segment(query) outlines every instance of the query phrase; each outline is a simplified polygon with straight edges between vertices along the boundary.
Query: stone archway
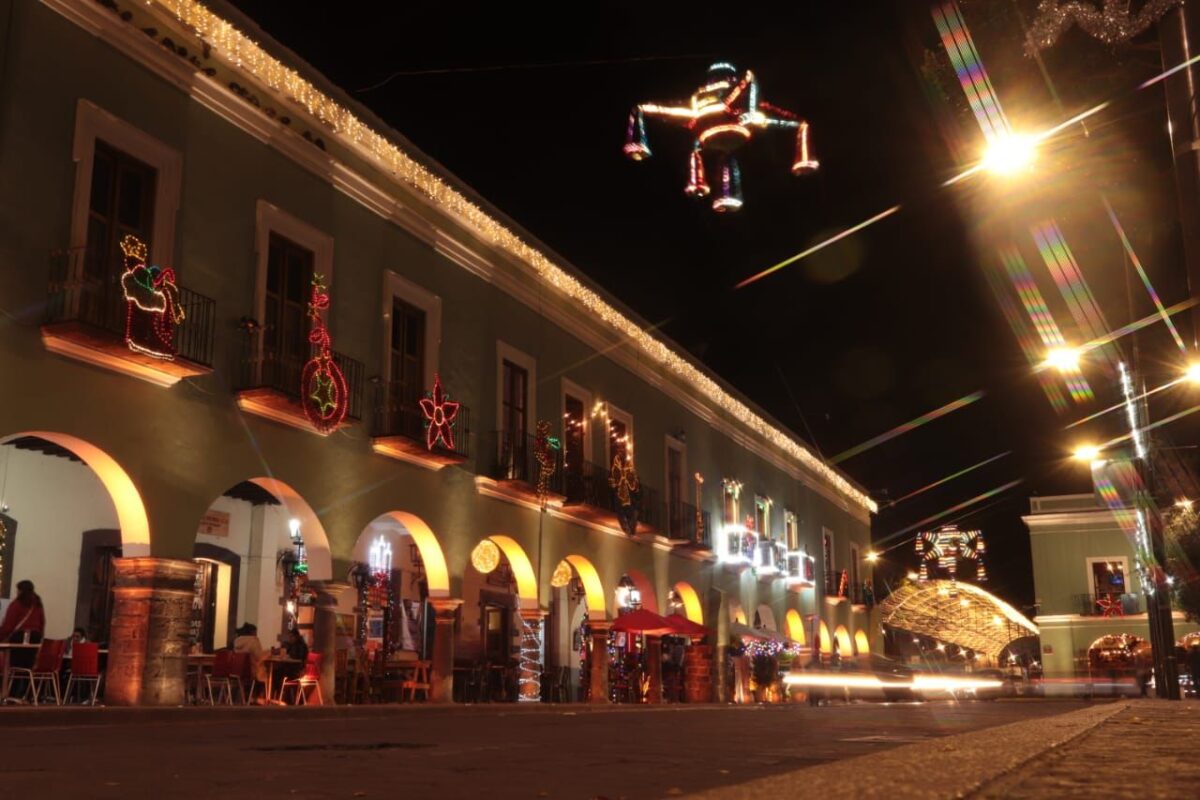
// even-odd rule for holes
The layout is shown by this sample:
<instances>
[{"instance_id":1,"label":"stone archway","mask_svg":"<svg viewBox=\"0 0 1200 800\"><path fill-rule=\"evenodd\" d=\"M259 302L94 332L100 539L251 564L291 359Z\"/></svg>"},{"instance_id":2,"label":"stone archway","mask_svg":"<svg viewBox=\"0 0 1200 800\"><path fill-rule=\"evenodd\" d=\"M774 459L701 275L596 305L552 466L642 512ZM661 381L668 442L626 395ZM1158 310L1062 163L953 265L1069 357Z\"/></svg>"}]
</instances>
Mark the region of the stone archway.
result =
<instances>
[{"instance_id":1,"label":"stone archway","mask_svg":"<svg viewBox=\"0 0 1200 800\"><path fill-rule=\"evenodd\" d=\"M689 621L699 624L703 624L703 607L697 592L690 584L684 581L680 581L675 584L673 588L683 604L684 614Z\"/></svg>"},{"instance_id":2,"label":"stone archway","mask_svg":"<svg viewBox=\"0 0 1200 800\"><path fill-rule=\"evenodd\" d=\"M756 610L755 616L760 625L765 629L774 632L778 632L778 629L773 610L768 604L760 604Z\"/></svg>"},{"instance_id":3,"label":"stone archway","mask_svg":"<svg viewBox=\"0 0 1200 800\"><path fill-rule=\"evenodd\" d=\"M807 639L803 618L796 609L788 609L785 618L786 630L788 638L801 645L807 645Z\"/></svg>"},{"instance_id":4,"label":"stone archway","mask_svg":"<svg viewBox=\"0 0 1200 800\"><path fill-rule=\"evenodd\" d=\"M858 655L868 655L870 652L870 647L869 638L865 630L859 628L854 635L854 642L856 651Z\"/></svg>"},{"instance_id":5,"label":"stone archway","mask_svg":"<svg viewBox=\"0 0 1200 800\"><path fill-rule=\"evenodd\" d=\"M828 626L824 620L820 620L818 629L819 643L819 652L824 655L832 655L833 651L833 643Z\"/></svg>"},{"instance_id":6,"label":"stone archway","mask_svg":"<svg viewBox=\"0 0 1200 800\"><path fill-rule=\"evenodd\" d=\"M844 625L838 625L835 630L834 635L839 656L843 658L853 657L854 653L853 643L850 634Z\"/></svg>"}]
</instances>

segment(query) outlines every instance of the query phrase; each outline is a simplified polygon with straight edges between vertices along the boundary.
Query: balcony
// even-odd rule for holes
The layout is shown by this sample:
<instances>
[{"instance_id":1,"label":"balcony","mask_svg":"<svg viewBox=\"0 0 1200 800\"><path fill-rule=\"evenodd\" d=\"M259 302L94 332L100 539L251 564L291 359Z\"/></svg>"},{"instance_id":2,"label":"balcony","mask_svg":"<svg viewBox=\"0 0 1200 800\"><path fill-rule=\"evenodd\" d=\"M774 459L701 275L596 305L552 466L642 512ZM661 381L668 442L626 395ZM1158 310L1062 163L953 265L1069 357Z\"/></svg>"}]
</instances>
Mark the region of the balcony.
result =
<instances>
[{"instance_id":1,"label":"balcony","mask_svg":"<svg viewBox=\"0 0 1200 800\"><path fill-rule=\"evenodd\" d=\"M375 452L403 461L436 470L466 461L469 456L470 419L468 407L460 404L452 424L453 446L449 447L442 437L430 449L427 439L427 420L418 402L403 399L401 388L397 384L377 381L374 393L374 408L371 427L372 447Z\"/></svg>"},{"instance_id":2,"label":"balcony","mask_svg":"<svg viewBox=\"0 0 1200 800\"><path fill-rule=\"evenodd\" d=\"M579 466L568 469L565 478L566 498L563 509L568 513L610 527L620 527L619 506L616 490L610 484L611 468L587 462L579 462ZM662 517L667 508L659 502L657 491L640 481L640 489L635 498L635 506L637 510L637 534L655 534L663 531Z\"/></svg>"},{"instance_id":3,"label":"balcony","mask_svg":"<svg viewBox=\"0 0 1200 800\"><path fill-rule=\"evenodd\" d=\"M234 387L239 407L243 410L303 430L320 433L309 421L303 409L300 398L302 370L308 359L291 356L283 356L265 349L261 343L261 332L244 337ZM348 409L345 424L351 424L361 420L364 377L364 368L361 362L334 351L333 359L342 371L347 383Z\"/></svg>"},{"instance_id":4,"label":"balcony","mask_svg":"<svg viewBox=\"0 0 1200 800\"><path fill-rule=\"evenodd\" d=\"M126 341L126 327L130 304L125 298L118 274L103 279L85 276L85 249L72 249L53 253L50 262L46 316L41 331L44 345L49 351L137 378L166 388L182 379L211 373L215 317L215 301L182 286L178 286L178 303L184 314L183 320L173 331L172 342L176 352L172 358L161 358L133 349Z\"/></svg>"},{"instance_id":5,"label":"balcony","mask_svg":"<svg viewBox=\"0 0 1200 800\"><path fill-rule=\"evenodd\" d=\"M509 499L514 499L526 505L540 505L541 501L537 493L537 488L541 466L537 459L536 437L532 435L513 437L506 432L493 431L485 437L483 453L488 460L483 468L484 476L477 478L477 486L486 487L487 493L493 493ZM560 506L564 498L563 456L561 451L551 451L554 469L547 479L547 503Z\"/></svg>"},{"instance_id":6,"label":"balcony","mask_svg":"<svg viewBox=\"0 0 1200 800\"><path fill-rule=\"evenodd\" d=\"M1145 596L1138 594L1105 594L1101 595L1077 594L1072 597L1072 609L1075 614L1088 617L1116 617L1136 615L1146 613Z\"/></svg>"},{"instance_id":7,"label":"balcony","mask_svg":"<svg viewBox=\"0 0 1200 800\"><path fill-rule=\"evenodd\" d=\"M674 503L666 502L664 506L663 518L665 525L663 532L674 544L692 547L700 550L711 551L711 521L709 512L699 511L696 507L686 503Z\"/></svg>"}]
</instances>

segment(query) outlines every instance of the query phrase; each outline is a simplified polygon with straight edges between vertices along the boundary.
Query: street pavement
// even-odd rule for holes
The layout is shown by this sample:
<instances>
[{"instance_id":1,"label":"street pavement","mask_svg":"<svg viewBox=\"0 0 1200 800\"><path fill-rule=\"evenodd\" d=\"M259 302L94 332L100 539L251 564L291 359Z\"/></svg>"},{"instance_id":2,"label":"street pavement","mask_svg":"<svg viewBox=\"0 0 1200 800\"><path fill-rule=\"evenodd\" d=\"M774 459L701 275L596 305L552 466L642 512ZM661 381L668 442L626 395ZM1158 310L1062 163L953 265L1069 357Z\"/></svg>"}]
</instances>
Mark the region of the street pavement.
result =
<instances>
[{"instance_id":1,"label":"street pavement","mask_svg":"<svg viewBox=\"0 0 1200 800\"><path fill-rule=\"evenodd\" d=\"M805 796L804 776L815 766L840 775L838 760L859 758L849 764L869 764L876 755L914 743L934 761L956 756L940 752L936 740L1023 721L1051 720L1065 712L1090 713L1083 702L1021 700L984 703L889 704L663 707L513 706L438 707L420 706L308 709L0 709L0 800L84 797L94 800L157 798L438 798L646 798L684 795L715 788L733 791L765 778L795 783L783 796ZM854 787L861 766L845 770L843 788Z\"/></svg>"}]
</instances>

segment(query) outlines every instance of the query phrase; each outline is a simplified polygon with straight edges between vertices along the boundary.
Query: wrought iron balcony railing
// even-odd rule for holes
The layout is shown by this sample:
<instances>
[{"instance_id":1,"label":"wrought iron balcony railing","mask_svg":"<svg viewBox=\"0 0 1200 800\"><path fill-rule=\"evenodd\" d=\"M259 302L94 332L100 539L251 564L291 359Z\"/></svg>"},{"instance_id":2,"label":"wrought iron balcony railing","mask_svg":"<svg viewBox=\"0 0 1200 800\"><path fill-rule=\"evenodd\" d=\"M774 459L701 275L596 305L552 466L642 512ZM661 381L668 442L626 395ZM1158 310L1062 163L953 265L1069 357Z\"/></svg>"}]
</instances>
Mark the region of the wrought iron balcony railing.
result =
<instances>
[{"instance_id":1,"label":"wrought iron balcony railing","mask_svg":"<svg viewBox=\"0 0 1200 800\"><path fill-rule=\"evenodd\" d=\"M664 527L663 532L669 539L688 542L688 544L705 548L711 548L711 524L709 511L697 511L695 506L681 502L673 503L669 502L664 503L663 514Z\"/></svg>"},{"instance_id":2,"label":"wrought iron balcony railing","mask_svg":"<svg viewBox=\"0 0 1200 800\"><path fill-rule=\"evenodd\" d=\"M566 473L566 505L585 505L608 513L617 514L621 511L617 492L611 484L611 468L584 461ZM639 489L633 496L639 525L644 525L655 530L663 530L661 514L666 510L658 500L657 491L639 480Z\"/></svg>"},{"instance_id":3,"label":"wrought iron balcony railing","mask_svg":"<svg viewBox=\"0 0 1200 800\"><path fill-rule=\"evenodd\" d=\"M491 432L487 440L492 461L489 473L492 478L503 481L515 481L525 484L532 489L537 487L539 476L542 466L537 457L536 437L531 434L513 436L508 432ZM564 487L563 460L561 451L549 451L553 470L547 479L547 489L551 494L564 495Z\"/></svg>"},{"instance_id":4,"label":"wrought iron balcony railing","mask_svg":"<svg viewBox=\"0 0 1200 800\"><path fill-rule=\"evenodd\" d=\"M239 392L266 389L298 404L300 399L302 371L309 358L285 354L264 346L261 333L247 335L243 340L234 389ZM362 363L337 351L332 353L334 362L341 368L347 384L348 403L347 418L361 421L365 370Z\"/></svg>"},{"instance_id":5,"label":"wrought iron balcony railing","mask_svg":"<svg viewBox=\"0 0 1200 800\"><path fill-rule=\"evenodd\" d=\"M1073 596L1072 605L1075 613L1085 617L1108 616L1112 617L1132 615L1146 613L1145 595L1125 593L1123 594L1078 594Z\"/></svg>"},{"instance_id":6,"label":"wrought iron balcony railing","mask_svg":"<svg viewBox=\"0 0 1200 800\"><path fill-rule=\"evenodd\" d=\"M401 437L414 443L418 449L460 458L464 460L469 457L470 413L466 405L460 404L451 425L452 447L448 444L445 437L436 440L432 448L428 448L428 422L418 400L405 396L401 386L396 382L376 382L371 434L373 438Z\"/></svg>"}]
</instances>

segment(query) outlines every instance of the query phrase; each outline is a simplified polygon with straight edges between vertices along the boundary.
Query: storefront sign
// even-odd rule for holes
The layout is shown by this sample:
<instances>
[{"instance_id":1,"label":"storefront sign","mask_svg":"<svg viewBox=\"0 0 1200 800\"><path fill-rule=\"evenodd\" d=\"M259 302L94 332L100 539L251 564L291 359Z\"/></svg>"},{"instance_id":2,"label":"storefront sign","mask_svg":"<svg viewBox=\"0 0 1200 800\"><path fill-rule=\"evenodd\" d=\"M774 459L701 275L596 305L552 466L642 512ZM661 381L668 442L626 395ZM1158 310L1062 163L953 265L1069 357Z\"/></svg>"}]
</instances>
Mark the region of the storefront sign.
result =
<instances>
[{"instance_id":1,"label":"storefront sign","mask_svg":"<svg viewBox=\"0 0 1200 800\"><path fill-rule=\"evenodd\" d=\"M229 526L230 520L230 514L226 512L214 510L209 510L202 517L198 529L198 534L216 537L228 537L230 532Z\"/></svg>"},{"instance_id":2,"label":"storefront sign","mask_svg":"<svg viewBox=\"0 0 1200 800\"><path fill-rule=\"evenodd\" d=\"M1043 653L1049 655L1053 654L1054 650L1053 651L1053 646L1048 644L1044 644L1042 650L1043 648Z\"/></svg>"}]
</instances>

